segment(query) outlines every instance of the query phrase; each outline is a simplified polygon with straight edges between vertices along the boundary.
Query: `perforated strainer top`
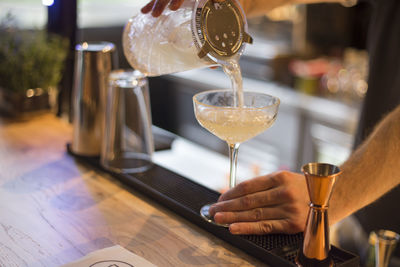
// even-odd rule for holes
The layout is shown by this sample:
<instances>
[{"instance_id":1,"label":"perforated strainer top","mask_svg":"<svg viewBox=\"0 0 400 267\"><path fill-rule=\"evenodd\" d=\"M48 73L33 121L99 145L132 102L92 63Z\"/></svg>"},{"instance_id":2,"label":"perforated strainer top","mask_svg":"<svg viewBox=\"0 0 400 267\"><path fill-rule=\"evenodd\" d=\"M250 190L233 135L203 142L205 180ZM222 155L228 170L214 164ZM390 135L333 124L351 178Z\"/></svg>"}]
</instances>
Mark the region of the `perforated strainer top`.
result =
<instances>
[{"instance_id":1,"label":"perforated strainer top","mask_svg":"<svg viewBox=\"0 0 400 267\"><path fill-rule=\"evenodd\" d=\"M200 0L195 7L195 17L192 24L192 30L196 38L195 42L199 49L198 57L202 58L209 54L214 57L220 58L223 57L230 57L241 52L244 42L252 43L252 37L246 33L247 27L246 19L242 9L236 0L227 0L220 2L216 2L213 0Z\"/></svg>"}]
</instances>

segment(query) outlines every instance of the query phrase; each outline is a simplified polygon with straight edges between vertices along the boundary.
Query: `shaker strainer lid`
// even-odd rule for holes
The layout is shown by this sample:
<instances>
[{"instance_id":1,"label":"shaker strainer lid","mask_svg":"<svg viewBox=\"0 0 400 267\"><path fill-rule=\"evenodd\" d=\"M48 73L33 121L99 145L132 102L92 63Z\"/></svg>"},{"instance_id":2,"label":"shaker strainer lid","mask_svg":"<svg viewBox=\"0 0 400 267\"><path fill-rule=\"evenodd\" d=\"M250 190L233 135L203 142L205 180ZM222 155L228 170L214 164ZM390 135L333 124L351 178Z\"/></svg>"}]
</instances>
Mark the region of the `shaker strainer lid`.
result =
<instances>
[{"instance_id":1,"label":"shaker strainer lid","mask_svg":"<svg viewBox=\"0 0 400 267\"><path fill-rule=\"evenodd\" d=\"M240 52L243 42L252 43L252 37L246 32L247 28L247 25L244 13L242 9L236 0L226 0L221 2L217 2L214 0L200 0L195 7L195 16L192 23L194 34L197 40L196 44L200 50L198 55L201 59L209 53L213 56L220 57L230 57Z\"/></svg>"}]
</instances>

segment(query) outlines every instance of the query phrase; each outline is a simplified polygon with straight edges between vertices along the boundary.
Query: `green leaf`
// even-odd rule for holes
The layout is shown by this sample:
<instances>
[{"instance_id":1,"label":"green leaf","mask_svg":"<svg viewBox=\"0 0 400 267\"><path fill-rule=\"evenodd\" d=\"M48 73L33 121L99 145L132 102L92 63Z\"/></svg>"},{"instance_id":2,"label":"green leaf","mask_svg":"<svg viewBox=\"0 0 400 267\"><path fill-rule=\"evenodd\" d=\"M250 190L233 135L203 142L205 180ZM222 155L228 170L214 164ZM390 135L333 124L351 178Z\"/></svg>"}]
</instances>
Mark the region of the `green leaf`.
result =
<instances>
[{"instance_id":1,"label":"green leaf","mask_svg":"<svg viewBox=\"0 0 400 267\"><path fill-rule=\"evenodd\" d=\"M1 22L0 27L0 86L4 89L16 92L24 92L30 88L41 88L46 90L50 87L56 87L61 79L65 61L68 51L68 40L57 35L49 34L42 30L23 30L13 27L13 20L12 16L7 15L6 19Z\"/></svg>"}]
</instances>

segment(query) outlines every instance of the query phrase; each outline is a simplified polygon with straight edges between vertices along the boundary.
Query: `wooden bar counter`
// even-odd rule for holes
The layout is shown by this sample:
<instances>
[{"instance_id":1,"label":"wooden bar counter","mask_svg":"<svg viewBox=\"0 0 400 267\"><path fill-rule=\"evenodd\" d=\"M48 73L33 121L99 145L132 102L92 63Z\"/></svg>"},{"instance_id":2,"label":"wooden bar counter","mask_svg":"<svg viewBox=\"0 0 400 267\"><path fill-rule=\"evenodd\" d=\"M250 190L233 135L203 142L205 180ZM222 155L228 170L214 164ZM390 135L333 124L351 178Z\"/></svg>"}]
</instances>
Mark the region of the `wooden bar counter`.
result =
<instances>
[{"instance_id":1,"label":"wooden bar counter","mask_svg":"<svg viewBox=\"0 0 400 267\"><path fill-rule=\"evenodd\" d=\"M0 118L0 267L21 266L59 266L76 260L93 251L117 244L159 266L267 266L257 260L208 233L159 205L155 202L119 182L110 176L92 169L76 161L66 151L66 145L71 139L72 129L71 125L50 114L42 114L24 121L17 121Z\"/></svg>"}]
</instances>

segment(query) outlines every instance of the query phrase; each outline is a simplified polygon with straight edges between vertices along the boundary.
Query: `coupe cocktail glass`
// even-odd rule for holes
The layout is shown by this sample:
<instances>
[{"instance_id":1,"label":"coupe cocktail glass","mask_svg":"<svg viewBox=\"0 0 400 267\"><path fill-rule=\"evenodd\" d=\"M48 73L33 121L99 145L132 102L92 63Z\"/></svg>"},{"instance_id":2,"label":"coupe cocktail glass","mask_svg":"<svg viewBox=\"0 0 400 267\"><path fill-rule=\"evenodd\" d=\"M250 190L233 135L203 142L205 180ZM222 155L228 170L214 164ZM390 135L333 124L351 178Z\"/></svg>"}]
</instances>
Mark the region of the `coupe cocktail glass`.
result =
<instances>
[{"instance_id":1,"label":"coupe cocktail glass","mask_svg":"<svg viewBox=\"0 0 400 267\"><path fill-rule=\"evenodd\" d=\"M230 169L230 179L229 184L230 188L234 187L236 183L237 158L239 145L243 142L250 139L263 132L271 126L276 119L280 100L276 97L271 96L267 94L255 92L243 92L243 97L242 106L238 106L233 90L213 90L199 93L193 97L195 115L198 122L206 129L219 138L227 142L229 147ZM215 223L212 216L209 213L209 207L213 204L207 204L201 208L200 212L203 218L210 222Z\"/></svg>"}]
</instances>

